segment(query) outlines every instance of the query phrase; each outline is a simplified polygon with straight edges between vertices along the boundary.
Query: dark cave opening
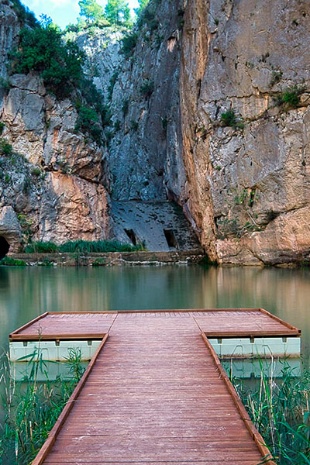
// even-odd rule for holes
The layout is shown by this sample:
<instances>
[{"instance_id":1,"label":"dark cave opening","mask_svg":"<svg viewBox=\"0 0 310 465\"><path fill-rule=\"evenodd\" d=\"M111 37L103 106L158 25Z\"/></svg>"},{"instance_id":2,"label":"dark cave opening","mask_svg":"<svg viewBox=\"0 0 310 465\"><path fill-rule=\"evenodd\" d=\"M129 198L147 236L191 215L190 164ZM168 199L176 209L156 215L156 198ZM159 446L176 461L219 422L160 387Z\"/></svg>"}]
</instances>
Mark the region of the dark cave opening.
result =
<instances>
[{"instance_id":1,"label":"dark cave opening","mask_svg":"<svg viewBox=\"0 0 310 465\"><path fill-rule=\"evenodd\" d=\"M0 236L0 260L5 257L9 250L10 246L6 239L2 236Z\"/></svg>"}]
</instances>

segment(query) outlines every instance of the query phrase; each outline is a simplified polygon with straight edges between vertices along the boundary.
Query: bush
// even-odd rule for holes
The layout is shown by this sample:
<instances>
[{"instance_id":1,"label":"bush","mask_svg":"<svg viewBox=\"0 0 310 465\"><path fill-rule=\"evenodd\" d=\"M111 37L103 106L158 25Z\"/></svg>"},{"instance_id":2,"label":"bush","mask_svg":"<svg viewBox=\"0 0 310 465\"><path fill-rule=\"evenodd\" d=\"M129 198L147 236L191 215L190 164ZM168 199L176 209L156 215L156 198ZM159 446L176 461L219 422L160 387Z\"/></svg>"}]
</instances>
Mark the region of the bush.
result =
<instances>
[{"instance_id":1,"label":"bush","mask_svg":"<svg viewBox=\"0 0 310 465\"><path fill-rule=\"evenodd\" d=\"M227 112L223 112L221 115L221 121L224 127L225 126L231 127L235 128L239 128L241 129L245 126L244 125L237 117L234 110L233 109L229 109Z\"/></svg>"},{"instance_id":2,"label":"bush","mask_svg":"<svg viewBox=\"0 0 310 465\"><path fill-rule=\"evenodd\" d=\"M13 149L12 145L5 140L6 139L1 138L0 141L0 154L3 155L9 156L12 155L13 151Z\"/></svg>"},{"instance_id":3,"label":"bush","mask_svg":"<svg viewBox=\"0 0 310 465\"><path fill-rule=\"evenodd\" d=\"M51 242L35 242L28 244L25 248L25 253L54 253L58 251L58 247L55 243Z\"/></svg>"},{"instance_id":4,"label":"bush","mask_svg":"<svg viewBox=\"0 0 310 465\"><path fill-rule=\"evenodd\" d=\"M54 253L58 252L67 253L96 253L119 252L129 252L141 250L143 249L142 245L133 246L129 244L119 242L115 240L97 241L91 241L77 240L75 241L69 241L59 246L52 242L35 242L28 244L25 248L25 253Z\"/></svg>"},{"instance_id":5,"label":"bush","mask_svg":"<svg viewBox=\"0 0 310 465\"><path fill-rule=\"evenodd\" d=\"M23 28L20 32L19 48L11 54L12 63L11 70L12 73L23 73L27 74L31 71L37 71L42 78L47 89L55 94L59 98L64 98L69 96L73 88L79 83L82 76L82 65L85 57L76 44L70 41L63 43L61 32L49 23L44 27L37 27L33 29Z\"/></svg>"},{"instance_id":6,"label":"bush","mask_svg":"<svg viewBox=\"0 0 310 465\"><path fill-rule=\"evenodd\" d=\"M137 43L139 35L137 32L131 32L131 33L127 35L123 38L121 42L122 42L121 52L128 58L132 55Z\"/></svg>"},{"instance_id":7,"label":"bush","mask_svg":"<svg viewBox=\"0 0 310 465\"><path fill-rule=\"evenodd\" d=\"M12 258L12 257L7 256L0 260L0 265L7 266L26 266L26 262L22 260Z\"/></svg>"},{"instance_id":8,"label":"bush","mask_svg":"<svg viewBox=\"0 0 310 465\"><path fill-rule=\"evenodd\" d=\"M81 131L85 133L89 133L93 140L99 145L101 145L102 139L102 129L100 124L98 115L94 109L90 107L80 106L78 109L78 117L76 123L75 129Z\"/></svg>"},{"instance_id":9,"label":"bush","mask_svg":"<svg viewBox=\"0 0 310 465\"><path fill-rule=\"evenodd\" d=\"M146 98L150 97L152 94L154 90L154 82L148 79L143 82L143 83L140 87L140 91L142 95Z\"/></svg>"},{"instance_id":10,"label":"bush","mask_svg":"<svg viewBox=\"0 0 310 465\"><path fill-rule=\"evenodd\" d=\"M142 249L142 246L133 246L129 244L125 244L117 241L96 241L94 242L90 241L78 240L76 241L70 241L63 244L59 247L59 251L64 252L73 253L77 252L82 253L96 253L119 252L129 252Z\"/></svg>"},{"instance_id":11,"label":"bush","mask_svg":"<svg viewBox=\"0 0 310 465\"><path fill-rule=\"evenodd\" d=\"M297 86L293 86L285 90L279 97L277 101L277 104L286 106L288 109L293 108L297 108L300 102L300 96L304 89Z\"/></svg>"}]
</instances>

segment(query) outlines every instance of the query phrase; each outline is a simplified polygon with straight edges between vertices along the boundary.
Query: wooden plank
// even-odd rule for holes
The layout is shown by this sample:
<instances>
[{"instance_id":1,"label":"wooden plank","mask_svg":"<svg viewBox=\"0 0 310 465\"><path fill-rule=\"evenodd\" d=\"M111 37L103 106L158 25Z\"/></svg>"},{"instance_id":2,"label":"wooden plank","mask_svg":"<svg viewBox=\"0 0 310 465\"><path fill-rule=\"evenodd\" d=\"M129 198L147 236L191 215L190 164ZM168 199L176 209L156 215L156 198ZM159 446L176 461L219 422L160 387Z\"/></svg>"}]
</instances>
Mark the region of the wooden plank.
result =
<instances>
[{"instance_id":1,"label":"wooden plank","mask_svg":"<svg viewBox=\"0 0 310 465\"><path fill-rule=\"evenodd\" d=\"M257 465L268 450L258 442L263 442L256 430L245 413L227 381L217 358L205 335L203 341L196 319L199 312L178 311L174 313L166 312L117 313L109 333L109 339L102 351L99 347L96 356L69 403L66 410L53 429L47 442L34 461L32 465L53 464L132 464L200 464L213 465L220 464ZM270 459L268 465L274 465Z\"/></svg>"},{"instance_id":2,"label":"wooden plank","mask_svg":"<svg viewBox=\"0 0 310 465\"><path fill-rule=\"evenodd\" d=\"M67 418L85 383L94 366L97 359L108 338L108 335L105 335L101 343L89 364L82 377L78 384L74 390L62 412L58 418L54 426L50 432L48 438L40 450L32 464L42 464L45 458L46 458L55 442L59 433L65 422Z\"/></svg>"}]
</instances>

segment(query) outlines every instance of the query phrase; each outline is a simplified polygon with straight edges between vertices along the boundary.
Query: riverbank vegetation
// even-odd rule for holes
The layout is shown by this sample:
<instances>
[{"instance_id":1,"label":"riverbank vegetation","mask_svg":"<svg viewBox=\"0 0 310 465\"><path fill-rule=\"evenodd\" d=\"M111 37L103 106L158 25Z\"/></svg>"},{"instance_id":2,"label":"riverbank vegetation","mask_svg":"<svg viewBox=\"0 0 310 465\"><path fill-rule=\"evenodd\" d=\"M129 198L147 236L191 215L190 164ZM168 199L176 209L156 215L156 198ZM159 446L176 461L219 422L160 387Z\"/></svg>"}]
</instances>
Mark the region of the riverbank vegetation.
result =
<instances>
[{"instance_id":1,"label":"riverbank vegetation","mask_svg":"<svg viewBox=\"0 0 310 465\"><path fill-rule=\"evenodd\" d=\"M81 362L81 354L79 350L71 350L67 356L68 370L73 377L69 380L58 377L55 382L48 379L47 365L39 351L33 354L26 363L29 375L22 381L16 381L14 375L14 365L10 363L5 353L0 359L0 375L3 412L3 418L0 424L0 464L21 465L28 465L35 457L47 438L49 433L59 416L83 373ZM44 378L44 382L38 381L38 374Z\"/></svg>"},{"instance_id":2,"label":"riverbank vegetation","mask_svg":"<svg viewBox=\"0 0 310 465\"><path fill-rule=\"evenodd\" d=\"M289 366L284 365L281 378L275 379L272 372L267 375L262 371L258 386L254 389L249 387L241 380L232 379L233 383L254 424L266 442L266 444L278 465L310 465L310 371L305 370L301 376L296 376Z\"/></svg>"},{"instance_id":3,"label":"riverbank vegetation","mask_svg":"<svg viewBox=\"0 0 310 465\"><path fill-rule=\"evenodd\" d=\"M58 245L53 242L32 242L25 247L24 252L29 254L34 253L98 253L121 252L131 252L144 250L143 245L139 244L135 246L127 243L122 243L116 240L94 241L74 240L76 241L68 241L60 245Z\"/></svg>"}]
</instances>

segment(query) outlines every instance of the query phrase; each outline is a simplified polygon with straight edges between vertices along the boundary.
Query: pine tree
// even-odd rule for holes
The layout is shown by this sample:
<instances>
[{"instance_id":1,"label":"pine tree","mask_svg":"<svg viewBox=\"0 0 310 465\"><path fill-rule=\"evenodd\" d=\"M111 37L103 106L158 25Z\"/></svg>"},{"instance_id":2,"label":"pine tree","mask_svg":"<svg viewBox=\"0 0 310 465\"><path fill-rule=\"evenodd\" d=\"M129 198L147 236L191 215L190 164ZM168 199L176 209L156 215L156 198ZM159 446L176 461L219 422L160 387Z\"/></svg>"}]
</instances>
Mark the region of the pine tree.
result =
<instances>
[{"instance_id":1,"label":"pine tree","mask_svg":"<svg viewBox=\"0 0 310 465\"><path fill-rule=\"evenodd\" d=\"M113 24L123 24L128 25L130 22L130 10L128 2L125 0L108 0L105 9L105 16L108 21Z\"/></svg>"},{"instance_id":2,"label":"pine tree","mask_svg":"<svg viewBox=\"0 0 310 465\"><path fill-rule=\"evenodd\" d=\"M102 6L98 4L96 0L81 0L78 2L80 9L80 16L84 16L86 19L86 21L91 22L96 21L102 18L103 18L104 14L103 8Z\"/></svg>"}]
</instances>

